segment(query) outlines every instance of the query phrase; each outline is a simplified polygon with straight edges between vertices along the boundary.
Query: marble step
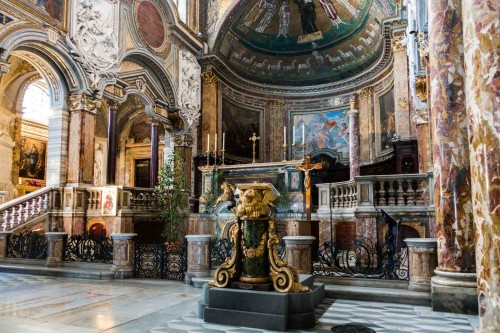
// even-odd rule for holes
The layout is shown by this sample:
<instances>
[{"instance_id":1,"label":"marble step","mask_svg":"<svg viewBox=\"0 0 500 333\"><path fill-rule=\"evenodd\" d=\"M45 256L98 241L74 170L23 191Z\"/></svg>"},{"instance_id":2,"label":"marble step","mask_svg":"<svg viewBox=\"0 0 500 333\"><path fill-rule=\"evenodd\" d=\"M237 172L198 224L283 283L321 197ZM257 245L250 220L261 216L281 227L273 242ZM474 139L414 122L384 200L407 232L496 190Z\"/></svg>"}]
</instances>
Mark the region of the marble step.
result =
<instances>
[{"instance_id":1,"label":"marble step","mask_svg":"<svg viewBox=\"0 0 500 333\"><path fill-rule=\"evenodd\" d=\"M110 280L114 278L114 272L111 271L111 264L82 263L76 262L65 262L59 267L45 267L46 260L16 259L10 259L8 258L4 261L0 262L0 272L37 275L61 277L66 277L101 280Z\"/></svg>"},{"instance_id":2,"label":"marble step","mask_svg":"<svg viewBox=\"0 0 500 333\"><path fill-rule=\"evenodd\" d=\"M430 292L420 292L397 288L381 288L361 286L352 285L330 284L325 286L326 298L343 299L368 301L381 302L388 303L386 302L394 303L416 305L430 305L431 299Z\"/></svg>"}]
</instances>

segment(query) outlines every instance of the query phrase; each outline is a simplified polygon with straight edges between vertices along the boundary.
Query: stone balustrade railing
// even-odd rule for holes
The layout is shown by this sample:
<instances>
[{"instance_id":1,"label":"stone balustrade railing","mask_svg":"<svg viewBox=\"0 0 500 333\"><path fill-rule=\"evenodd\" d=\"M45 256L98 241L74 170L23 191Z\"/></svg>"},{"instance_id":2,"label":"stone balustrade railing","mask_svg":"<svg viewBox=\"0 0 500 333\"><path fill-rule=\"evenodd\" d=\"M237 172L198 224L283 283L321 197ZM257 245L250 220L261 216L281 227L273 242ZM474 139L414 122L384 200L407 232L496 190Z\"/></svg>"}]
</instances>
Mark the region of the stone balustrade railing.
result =
<instances>
[{"instance_id":1,"label":"stone balustrade railing","mask_svg":"<svg viewBox=\"0 0 500 333\"><path fill-rule=\"evenodd\" d=\"M392 207L430 206L432 197L433 197L432 174L410 174L390 175L358 176L353 180L344 182L317 184L319 199L318 201L319 205L318 213L326 213L330 211L330 204L332 209L353 209L357 207Z\"/></svg>"},{"instance_id":2,"label":"stone balustrade railing","mask_svg":"<svg viewBox=\"0 0 500 333\"><path fill-rule=\"evenodd\" d=\"M52 207L60 207L60 194L56 188L45 187L33 192L0 205L0 215L1 219L0 230L5 231L10 231L19 227L38 220L48 214Z\"/></svg>"},{"instance_id":3,"label":"stone balustrade railing","mask_svg":"<svg viewBox=\"0 0 500 333\"><path fill-rule=\"evenodd\" d=\"M99 212L101 211L103 196L103 191L107 191L109 189L113 189L112 195L113 199L116 203L116 212L132 211L136 212L141 211L153 211L158 209L156 198L154 191L154 189L150 188L125 187L117 186L113 186L111 187L90 187L86 188L88 195L88 208L89 212Z\"/></svg>"}]
</instances>

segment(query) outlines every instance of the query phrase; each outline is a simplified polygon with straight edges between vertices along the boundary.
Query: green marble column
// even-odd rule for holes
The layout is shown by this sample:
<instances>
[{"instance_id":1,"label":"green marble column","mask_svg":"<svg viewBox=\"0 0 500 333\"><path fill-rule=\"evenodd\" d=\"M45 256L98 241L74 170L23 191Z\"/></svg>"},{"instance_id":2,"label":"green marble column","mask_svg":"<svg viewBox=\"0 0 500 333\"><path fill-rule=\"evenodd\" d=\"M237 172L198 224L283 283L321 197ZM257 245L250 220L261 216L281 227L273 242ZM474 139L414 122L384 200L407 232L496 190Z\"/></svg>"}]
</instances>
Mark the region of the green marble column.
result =
<instances>
[{"instance_id":1,"label":"green marble column","mask_svg":"<svg viewBox=\"0 0 500 333\"><path fill-rule=\"evenodd\" d=\"M267 244L268 238L268 228L269 218L253 218L251 219L243 219L242 224L242 241L241 245L242 253L242 263L243 269L240 281L248 283L266 283L270 281L269 274L269 268Z\"/></svg>"}]
</instances>

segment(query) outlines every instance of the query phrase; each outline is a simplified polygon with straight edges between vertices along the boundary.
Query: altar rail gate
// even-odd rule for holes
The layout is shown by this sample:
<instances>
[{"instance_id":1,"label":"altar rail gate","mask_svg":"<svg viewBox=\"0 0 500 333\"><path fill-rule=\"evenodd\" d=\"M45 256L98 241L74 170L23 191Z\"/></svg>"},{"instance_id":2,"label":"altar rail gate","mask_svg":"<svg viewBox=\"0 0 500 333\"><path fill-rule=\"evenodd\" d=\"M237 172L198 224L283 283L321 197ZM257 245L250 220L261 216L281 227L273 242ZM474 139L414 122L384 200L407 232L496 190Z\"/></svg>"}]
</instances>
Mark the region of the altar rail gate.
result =
<instances>
[{"instance_id":1,"label":"altar rail gate","mask_svg":"<svg viewBox=\"0 0 500 333\"><path fill-rule=\"evenodd\" d=\"M134 277L139 278L166 279L173 280L184 280L186 269L187 271L187 244L185 242L181 244L176 243L158 244L135 244L135 251Z\"/></svg>"}]
</instances>

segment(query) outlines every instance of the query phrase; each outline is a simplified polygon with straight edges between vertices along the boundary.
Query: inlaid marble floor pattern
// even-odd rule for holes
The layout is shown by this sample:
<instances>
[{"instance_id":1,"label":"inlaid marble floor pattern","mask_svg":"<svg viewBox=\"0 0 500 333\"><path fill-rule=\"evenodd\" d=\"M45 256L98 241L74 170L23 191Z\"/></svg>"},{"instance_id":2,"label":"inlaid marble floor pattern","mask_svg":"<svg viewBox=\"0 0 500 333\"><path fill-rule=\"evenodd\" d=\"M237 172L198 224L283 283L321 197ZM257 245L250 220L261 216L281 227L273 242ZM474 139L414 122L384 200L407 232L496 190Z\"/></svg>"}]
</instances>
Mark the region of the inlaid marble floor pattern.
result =
<instances>
[{"instance_id":1,"label":"inlaid marble floor pattern","mask_svg":"<svg viewBox=\"0 0 500 333\"><path fill-rule=\"evenodd\" d=\"M114 333L237 333L259 333L272 331L227 326L205 323L194 314L202 290L188 286L178 281L144 280L140 279L105 281L47 277L0 273L0 333L95 333L99 332ZM436 333L444 332L455 333L470 333L477 324L477 316L470 316L432 312L429 307L382 303L327 299L320 306L317 312L317 326L314 330L292 332L330 332L332 326L342 324L353 323L364 324L379 333L393 332Z\"/></svg>"}]
</instances>

